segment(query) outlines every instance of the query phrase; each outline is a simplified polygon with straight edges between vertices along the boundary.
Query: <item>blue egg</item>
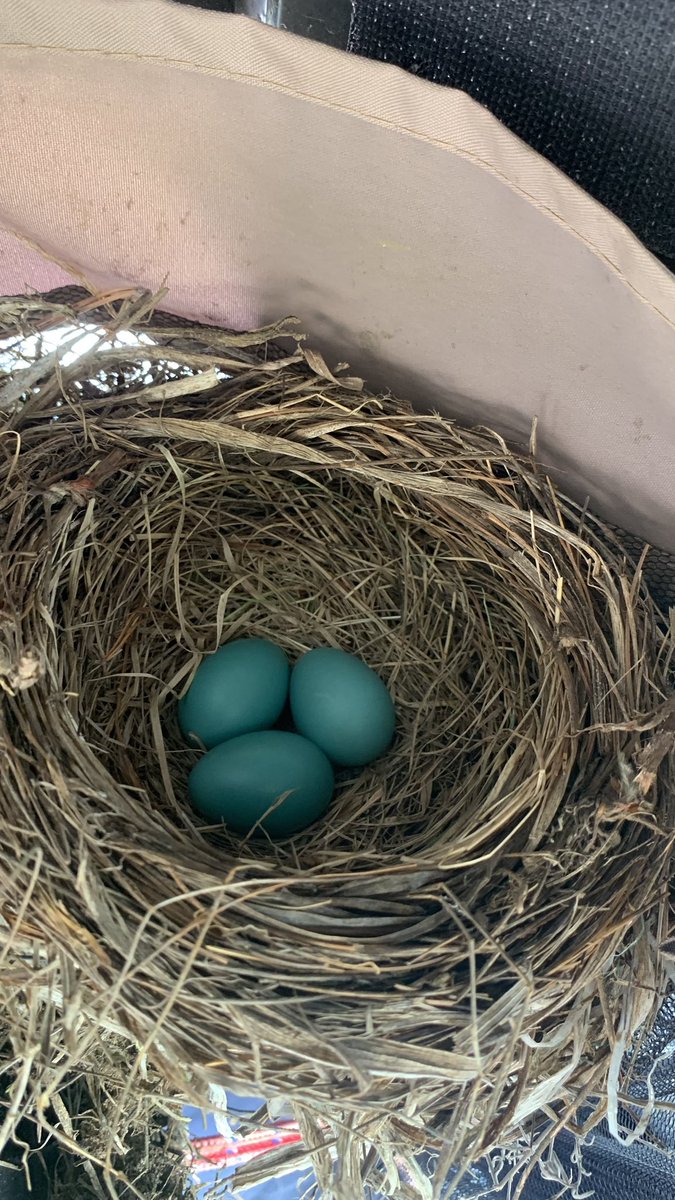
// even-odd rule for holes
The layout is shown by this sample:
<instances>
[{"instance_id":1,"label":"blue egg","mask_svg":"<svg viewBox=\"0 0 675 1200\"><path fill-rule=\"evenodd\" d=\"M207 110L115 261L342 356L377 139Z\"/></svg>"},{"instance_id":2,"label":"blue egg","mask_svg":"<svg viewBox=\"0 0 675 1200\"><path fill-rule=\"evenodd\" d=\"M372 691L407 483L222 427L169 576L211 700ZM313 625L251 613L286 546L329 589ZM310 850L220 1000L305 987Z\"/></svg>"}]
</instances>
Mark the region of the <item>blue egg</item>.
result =
<instances>
[{"instance_id":1,"label":"blue egg","mask_svg":"<svg viewBox=\"0 0 675 1200\"><path fill-rule=\"evenodd\" d=\"M243 735L217 746L202 757L191 772L188 784L190 799L195 809L212 822L223 822L236 833L247 834L261 821L261 828L273 838L286 838L304 829L320 817L329 805L334 789L334 775L329 761L319 748L297 734L276 730ZM273 807L282 796L281 803Z\"/></svg>"},{"instance_id":2,"label":"blue egg","mask_svg":"<svg viewBox=\"0 0 675 1200\"><path fill-rule=\"evenodd\" d=\"M288 694L290 668L285 653L278 645L262 639L240 639L225 645L202 661L186 694L179 703L179 724L184 735L191 744L211 748L227 740L243 734L268 728L276 722L285 706Z\"/></svg>"},{"instance_id":3,"label":"blue egg","mask_svg":"<svg viewBox=\"0 0 675 1200\"><path fill-rule=\"evenodd\" d=\"M361 766L373 761L390 746L395 732L395 712L392 700L381 678L359 658L336 649L320 648L309 652L300 659L291 674L290 699L293 718L299 733L314 742L335 763L342 766Z\"/></svg>"}]
</instances>

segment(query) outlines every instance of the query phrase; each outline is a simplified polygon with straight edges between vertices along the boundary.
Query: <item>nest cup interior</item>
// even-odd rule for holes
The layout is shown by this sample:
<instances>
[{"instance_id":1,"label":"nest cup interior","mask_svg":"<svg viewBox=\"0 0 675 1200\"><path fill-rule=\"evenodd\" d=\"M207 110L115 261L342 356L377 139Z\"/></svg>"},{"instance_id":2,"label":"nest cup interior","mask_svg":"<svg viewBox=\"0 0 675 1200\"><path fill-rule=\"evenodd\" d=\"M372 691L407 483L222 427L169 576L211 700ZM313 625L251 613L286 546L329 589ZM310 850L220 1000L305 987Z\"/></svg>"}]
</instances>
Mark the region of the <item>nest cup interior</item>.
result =
<instances>
[{"instance_id":1,"label":"nest cup interior","mask_svg":"<svg viewBox=\"0 0 675 1200\"><path fill-rule=\"evenodd\" d=\"M299 1097L309 1106L378 1105L382 1119L404 1107L412 1078L423 1145L473 1079L471 1114L456 1105L457 1152L483 1129L495 1141L514 1119L511 1091L556 1099L562 1057L568 1074L609 1058L612 1038L603 998L615 980L620 1004L637 971L632 930L659 897L669 869L673 753L667 735L671 641L640 579L611 535L553 488L544 472L488 431L468 431L394 400L370 398L298 351L275 363L255 355L224 332L147 327L161 345L137 351L153 363L149 385L140 389L132 351L105 350L56 374L48 367L38 395L23 397L9 420L18 439L3 442L4 657L13 660L2 713L8 757L0 790L8 836L18 860L38 843L46 864L27 903L48 942L77 957L92 1012L109 1011L182 1085L189 1076ZM176 703L203 654L245 635L276 640L294 661L312 646L331 645L358 654L381 675L396 701L397 733L392 749L367 768L342 773L329 813L306 832L283 844L207 828L187 803L186 780L195 755L178 733ZM221 369L197 389L186 372ZM604 973L603 997L592 997L594 979Z\"/></svg>"},{"instance_id":2,"label":"nest cup interior","mask_svg":"<svg viewBox=\"0 0 675 1200\"><path fill-rule=\"evenodd\" d=\"M90 536L77 548L77 561L52 563L58 584L56 663L80 733L147 816L159 810L199 839L202 821L189 811L185 777L195 758L177 731L175 701L201 656L235 637L260 636L281 644L292 662L312 646L333 645L362 656L385 680L395 699L399 727L393 747L370 767L343 773L329 814L289 847L250 845L210 828L205 836L238 856L265 855L307 869L344 855L351 870L400 863L401 856L466 867L475 847L514 852L531 831L543 793L541 775L556 768L555 791L562 796L570 766L558 771L577 716L577 695L569 690L545 631L532 627L523 593L512 587L512 562L486 561L478 530L469 572L466 563L471 531L464 513L440 535L432 512L394 491L355 481L335 470L258 461L233 453L220 462L215 454L192 463L189 445L140 465L131 461L107 482ZM509 768L516 774L518 790L499 780Z\"/></svg>"}]
</instances>

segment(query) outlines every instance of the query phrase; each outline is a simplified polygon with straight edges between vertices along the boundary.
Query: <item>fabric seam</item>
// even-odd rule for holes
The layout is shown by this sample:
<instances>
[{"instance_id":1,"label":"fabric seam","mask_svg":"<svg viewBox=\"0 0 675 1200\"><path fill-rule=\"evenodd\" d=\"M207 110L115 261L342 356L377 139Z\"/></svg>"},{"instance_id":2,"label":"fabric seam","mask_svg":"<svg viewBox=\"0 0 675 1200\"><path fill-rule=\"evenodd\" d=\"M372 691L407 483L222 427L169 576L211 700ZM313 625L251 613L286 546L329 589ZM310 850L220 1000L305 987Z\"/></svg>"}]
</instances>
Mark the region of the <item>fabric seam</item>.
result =
<instances>
[{"instance_id":1,"label":"fabric seam","mask_svg":"<svg viewBox=\"0 0 675 1200\"><path fill-rule=\"evenodd\" d=\"M433 136L338 101L331 101L276 80L224 67L213 67L187 59L131 53L126 51L51 46L29 43L6 43L0 43L0 51L35 51L48 56L59 55L93 59L97 58L151 64L226 79L285 94L293 98L354 117L390 131L439 148L473 163L485 170L516 194L522 197L572 235L610 269L632 293L671 328L675 328L675 322L626 277L621 268L592 241L573 226L559 213L512 180L492 163L481 156L443 138ZM619 218L586 194L589 202L604 210L608 217L617 223L623 232L635 240L643 254L651 254L647 249ZM541 157L530 147L526 147L532 154Z\"/></svg>"}]
</instances>

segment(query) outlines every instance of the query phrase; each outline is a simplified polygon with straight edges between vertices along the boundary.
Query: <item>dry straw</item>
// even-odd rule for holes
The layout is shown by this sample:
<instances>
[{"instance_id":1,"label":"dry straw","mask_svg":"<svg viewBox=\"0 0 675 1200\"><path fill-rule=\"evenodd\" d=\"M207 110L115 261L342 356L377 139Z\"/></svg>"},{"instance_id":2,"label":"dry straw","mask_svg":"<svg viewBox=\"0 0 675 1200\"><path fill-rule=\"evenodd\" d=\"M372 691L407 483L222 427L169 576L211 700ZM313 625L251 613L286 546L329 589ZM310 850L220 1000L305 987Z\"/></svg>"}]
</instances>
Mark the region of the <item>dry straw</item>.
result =
<instances>
[{"instance_id":1,"label":"dry straw","mask_svg":"<svg viewBox=\"0 0 675 1200\"><path fill-rule=\"evenodd\" d=\"M465 429L387 397L372 397L292 342L286 356L266 347L282 327L249 337L155 318L148 297L110 297L93 315L106 333L74 362L37 342L24 369L10 371L0 392L1 702L0 801L7 866L2 879L2 1015L12 1040L17 1080L7 1126L25 1109L41 1118L73 1068L92 1061L107 1037L132 1046L120 1108L142 1089L148 1061L175 1092L205 1099L210 1082L294 1103L325 1195L354 1198L365 1182L398 1197L431 1194L414 1156L425 1148L439 1157L439 1176L496 1146L515 1146L534 1165L559 1127L575 1127L582 1104L617 1126L620 1098L632 1086L623 1054L654 1014L666 978L661 957L675 813L671 638L641 579L611 534L557 491L532 458L516 456L493 431ZM293 657L324 643L359 653L380 672L395 696L399 730L393 750L373 766L343 778L328 818L290 843L242 842L203 826L185 803L185 779L194 757L176 733L175 704L200 656L235 636L272 637ZM75 305L37 299L0 302L0 333L17 339L62 324L92 321L92 300ZM120 347L115 331L141 328L145 344ZM287 1167L301 1151L289 1150L272 1162Z\"/></svg>"}]
</instances>

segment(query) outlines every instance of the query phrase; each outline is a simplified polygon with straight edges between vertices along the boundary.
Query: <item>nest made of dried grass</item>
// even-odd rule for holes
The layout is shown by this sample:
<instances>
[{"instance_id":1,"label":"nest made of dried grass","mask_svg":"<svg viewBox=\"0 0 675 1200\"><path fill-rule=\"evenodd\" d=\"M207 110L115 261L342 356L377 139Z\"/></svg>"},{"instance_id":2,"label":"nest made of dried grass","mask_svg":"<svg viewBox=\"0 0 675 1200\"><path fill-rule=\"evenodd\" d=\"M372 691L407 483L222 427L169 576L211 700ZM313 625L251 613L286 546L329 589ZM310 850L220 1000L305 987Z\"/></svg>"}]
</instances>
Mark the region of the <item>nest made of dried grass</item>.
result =
<instances>
[{"instance_id":1,"label":"nest made of dried grass","mask_svg":"<svg viewBox=\"0 0 675 1200\"><path fill-rule=\"evenodd\" d=\"M289 328L242 335L154 319L147 297L128 297L97 310L106 332L74 362L34 344L30 365L10 370L0 395L1 705L0 805L10 866L0 884L5 961L4 1012L23 1071L15 1109L39 1106L46 1070L86 1061L105 1031L121 1032L138 1050L126 1087L132 1095L148 1056L175 1090L205 1099L210 1082L294 1102L326 1195L353 1196L365 1180L393 1195L418 1194L399 1165L425 1147L440 1154L439 1174L495 1146L518 1142L534 1163L555 1130L590 1101L616 1125L624 1051L655 1010L665 979L659 954L675 817L671 632L613 534L554 488L544 469L487 429L471 430L366 390L297 344L271 357L268 344ZM399 733L390 754L360 773L343 776L328 819L287 844L238 840L202 825L185 801L185 780L194 755L177 736L174 705L201 655L242 634L273 637L293 656L325 643L359 653L383 675L396 700ZM0 302L0 333L18 338L58 324L91 321L92 300L75 306L36 300ZM116 330L142 329L144 345L115 345Z\"/></svg>"}]
</instances>

